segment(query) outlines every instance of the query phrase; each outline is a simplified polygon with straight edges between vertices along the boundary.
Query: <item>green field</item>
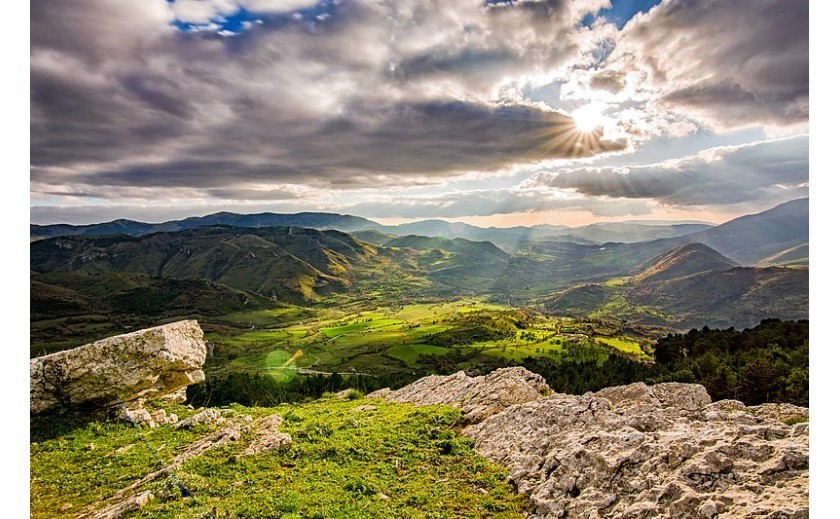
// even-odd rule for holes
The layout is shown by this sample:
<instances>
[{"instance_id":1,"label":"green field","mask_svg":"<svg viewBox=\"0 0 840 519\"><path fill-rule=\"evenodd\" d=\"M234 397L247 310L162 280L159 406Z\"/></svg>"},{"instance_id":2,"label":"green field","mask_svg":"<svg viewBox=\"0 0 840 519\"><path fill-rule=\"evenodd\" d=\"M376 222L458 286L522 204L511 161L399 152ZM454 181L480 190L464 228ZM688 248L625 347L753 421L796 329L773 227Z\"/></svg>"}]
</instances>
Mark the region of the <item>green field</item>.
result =
<instances>
[{"instance_id":1,"label":"green field","mask_svg":"<svg viewBox=\"0 0 840 519\"><path fill-rule=\"evenodd\" d=\"M236 371L266 372L278 380L287 380L301 367L309 372L378 375L427 369L428 356L451 356L459 369L470 369L488 362L515 361L541 356L570 361L605 356L609 351L646 361L650 357L642 345L645 340L602 322L593 323L545 316L535 312L489 303L480 299L460 300L381 307L367 307L357 304L344 307L332 305L317 309L298 310L290 306L227 316L228 322L248 323L247 331L207 334L215 346L215 355L208 364L208 373L215 374Z\"/></svg>"}]
</instances>

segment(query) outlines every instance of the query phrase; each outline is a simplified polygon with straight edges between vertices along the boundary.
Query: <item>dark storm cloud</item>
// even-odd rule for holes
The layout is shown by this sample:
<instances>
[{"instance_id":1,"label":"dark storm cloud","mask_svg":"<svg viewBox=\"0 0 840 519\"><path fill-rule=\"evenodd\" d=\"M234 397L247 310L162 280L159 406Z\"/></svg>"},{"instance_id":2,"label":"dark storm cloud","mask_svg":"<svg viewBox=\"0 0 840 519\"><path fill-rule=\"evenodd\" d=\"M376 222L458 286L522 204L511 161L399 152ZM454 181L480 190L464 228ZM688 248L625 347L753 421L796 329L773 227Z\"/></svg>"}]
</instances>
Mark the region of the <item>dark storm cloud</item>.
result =
<instances>
[{"instance_id":1,"label":"dark storm cloud","mask_svg":"<svg viewBox=\"0 0 840 519\"><path fill-rule=\"evenodd\" d=\"M525 184L531 188L541 186L573 190L582 195L628 199L652 199L667 205L687 206L704 205L729 205L752 201L778 201L807 196L808 170L808 136L731 147L723 147L706 150L695 156L653 165L623 168L610 167L592 168L577 168L563 171L538 173Z\"/></svg>"},{"instance_id":2,"label":"dark storm cloud","mask_svg":"<svg viewBox=\"0 0 840 519\"><path fill-rule=\"evenodd\" d=\"M624 72L640 70L646 73L649 82L658 92L662 106L687 113L725 128L762 124L788 125L808 122L809 67L808 63L809 5L807 0L670 0L633 19L619 36L615 52L611 58L611 66Z\"/></svg>"}]
</instances>

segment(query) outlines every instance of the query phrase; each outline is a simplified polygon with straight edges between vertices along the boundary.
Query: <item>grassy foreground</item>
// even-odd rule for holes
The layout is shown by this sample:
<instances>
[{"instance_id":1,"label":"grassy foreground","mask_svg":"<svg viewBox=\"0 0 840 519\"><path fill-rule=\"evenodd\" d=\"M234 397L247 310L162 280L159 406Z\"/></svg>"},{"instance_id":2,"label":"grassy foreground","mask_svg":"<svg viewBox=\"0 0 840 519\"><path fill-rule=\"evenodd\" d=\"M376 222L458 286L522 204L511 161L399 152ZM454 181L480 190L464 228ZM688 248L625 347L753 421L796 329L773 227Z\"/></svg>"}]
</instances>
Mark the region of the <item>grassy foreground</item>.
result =
<instances>
[{"instance_id":1,"label":"grassy foreground","mask_svg":"<svg viewBox=\"0 0 840 519\"><path fill-rule=\"evenodd\" d=\"M456 433L461 411L444 407L417 407L374 400L342 400L326 398L315 402L267 408L231 407L232 415L251 415L255 421L270 414L280 414L284 420L277 430L290 434L294 443L280 450L235 459L249 441L249 435L190 460L175 475L193 492L195 499L184 499L168 479L159 479L139 489L153 491L157 499L125 517L218 518L402 518L523 517L527 509L526 499L513 493L506 481L506 470L482 459L472 449L472 442ZM31 518L73 517L92 503L108 497L159 467L130 424L113 417L91 421L63 416L40 419L31 423L30 472ZM192 442L213 430L207 426L178 431L166 426L142 431L163 460L170 460ZM183 419L197 412L182 406L165 407Z\"/></svg>"}]
</instances>

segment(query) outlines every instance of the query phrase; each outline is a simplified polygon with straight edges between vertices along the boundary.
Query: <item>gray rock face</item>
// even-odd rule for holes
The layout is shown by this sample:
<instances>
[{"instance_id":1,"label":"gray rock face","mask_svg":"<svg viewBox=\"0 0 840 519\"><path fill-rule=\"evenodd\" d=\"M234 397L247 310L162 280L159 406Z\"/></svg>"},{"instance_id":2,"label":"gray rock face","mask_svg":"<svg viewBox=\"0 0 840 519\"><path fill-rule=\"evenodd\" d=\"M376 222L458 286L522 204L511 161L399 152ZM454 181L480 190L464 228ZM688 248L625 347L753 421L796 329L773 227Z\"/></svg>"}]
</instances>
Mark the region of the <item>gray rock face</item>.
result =
<instances>
[{"instance_id":1,"label":"gray rock face","mask_svg":"<svg viewBox=\"0 0 840 519\"><path fill-rule=\"evenodd\" d=\"M538 517L766 517L775 514L781 517L808 517L808 434L766 416L760 409L724 411L713 405L702 386L682 384L662 384L650 387L635 384L581 396L557 395L512 407L464 430L466 435L475 439L478 452L512 469L511 479L520 491L529 494ZM807 409L799 409L799 415L807 415Z\"/></svg>"},{"instance_id":2,"label":"gray rock face","mask_svg":"<svg viewBox=\"0 0 840 519\"><path fill-rule=\"evenodd\" d=\"M179 421L173 425L173 429L191 429L200 424L209 426L224 423L226 419L222 415L222 413L215 409L211 408L201 410L192 417Z\"/></svg>"},{"instance_id":3,"label":"gray rock face","mask_svg":"<svg viewBox=\"0 0 840 519\"><path fill-rule=\"evenodd\" d=\"M730 400L712 403L702 385L669 383L650 386L640 383L606 389L580 396L553 394L543 397L543 379L519 367L472 379L461 373L447 377L428 377L385 397L402 402L457 405L473 416L473 424L464 430L482 456L507 466L518 491L529 495L535 517L565 518L768 517L808 517L809 424L786 425L785 421L808 416L808 409L784 404L768 404L752 407Z\"/></svg>"},{"instance_id":4,"label":"gray rock face","mask_svg":"<svg viewBox=\"0 0 840 519\"><path fill-rule=\"evenodd\" d=\"M181 401L186 386L204 380L202 368L206 354L203 332L196 321L188 320L159 326L109 338L73 349L30 360L30 413L39 413L57 404L89 404L103 406L115 405L120 397L130 407L136 407L149 399L171 397Z\"/></svg>"},{"instance_id":5,"label":"gray rock face","mask_svg":"<svg viewBox=\"0 0 840 519\"><path fill-rule=\"evenodd\" d=\"M410 385L384 395L386 400L395 402L412 403L419 405L450 405L464 410L466 421L477 422L495 414L514 404L529 402L547 395L551 390L542 377L521 367L498 369L487 376L469 377L463 371L449 376L431 376L421 379Z\"/></svg>"},{"instance_id":6,"label":"gray rock face","mask_svg":"<svg viewBox=\"0 0 840 519\"><path fill-rule=\"evenodd\" d=\"M276 428L284 421L280 415L270 415L257 422L255 429L255 437L238 457L250 456L261 453L280 449L292 443L292 437L286 433L279 433Z\"/></svg>"}]
</instances>

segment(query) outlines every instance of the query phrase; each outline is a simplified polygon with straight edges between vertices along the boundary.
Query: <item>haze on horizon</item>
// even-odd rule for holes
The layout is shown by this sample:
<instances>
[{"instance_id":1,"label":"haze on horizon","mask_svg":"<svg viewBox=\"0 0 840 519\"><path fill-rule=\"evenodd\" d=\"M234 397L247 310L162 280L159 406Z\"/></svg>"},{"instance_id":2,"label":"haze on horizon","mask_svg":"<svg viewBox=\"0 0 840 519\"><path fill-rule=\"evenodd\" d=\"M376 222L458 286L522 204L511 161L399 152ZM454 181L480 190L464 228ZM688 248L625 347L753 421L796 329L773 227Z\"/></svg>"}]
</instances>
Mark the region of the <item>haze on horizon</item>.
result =
<instances>
[{"instance_id":1,"label":"haze on horizon","mask_svg":"<svg viewBox=\"0 0 840 519\"><path fill-rule=\"evenodd\" d=\"M804 0L625 0L485 0L151 0L143 3L105 0L32 1L30 5L30 219L32 223L94 223L124 218L154 223L223 211L242 213L319 211L352 214L387 223L435 218L498 227L546 223L576 226L602 221L691 220L718 223L809 195L809 134L808 2Z\"/></svg>"}]
</instances>

